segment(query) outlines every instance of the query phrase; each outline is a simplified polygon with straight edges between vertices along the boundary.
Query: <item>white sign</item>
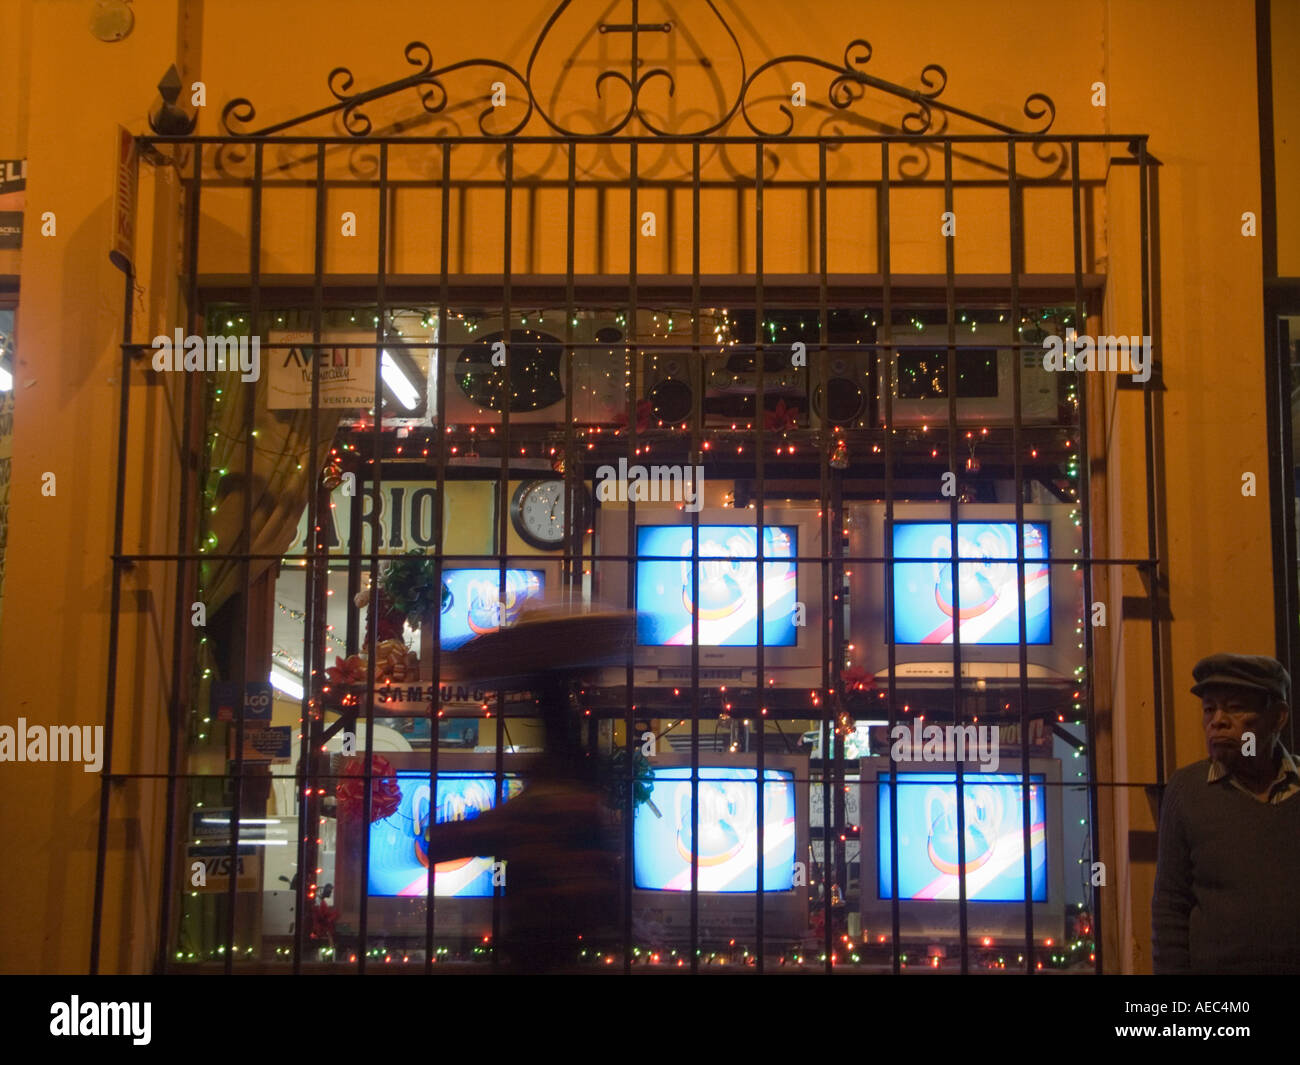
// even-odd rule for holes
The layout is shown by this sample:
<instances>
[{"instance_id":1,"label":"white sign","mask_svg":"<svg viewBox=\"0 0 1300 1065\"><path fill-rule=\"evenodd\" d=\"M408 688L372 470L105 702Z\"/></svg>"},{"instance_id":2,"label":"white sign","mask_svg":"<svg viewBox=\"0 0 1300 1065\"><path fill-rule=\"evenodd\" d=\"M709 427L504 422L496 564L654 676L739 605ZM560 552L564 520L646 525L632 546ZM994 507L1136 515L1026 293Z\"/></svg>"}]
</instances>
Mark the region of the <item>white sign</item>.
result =
<instances>
[{"instance_id":1,"label":"white sign","mask_svg":"<svg viewBox=\"0 0 1300 1065\"><path fill-rule=\"evenodd\" d=\"M323 335L321 345L313 347L311 332L270 332L268 345L290 345L286 347L271 347L263 359L269 370L268 408L273 410L310 409L314 369L319 378L319 404L321 408L370 408L374 403L375 355L375 333L361 331ZM367 343L370 347L349 346Z\"/></svg>"},{"instance_id":2,"label":"white sign","mask_svg":"<svg viewBox=\"0 0 1300 1065\"><path fill-rule=\"evenodd\" d=\"M845 792L845 820L848 826L859 826L861 822L860 791L857 780L843 785ZM820 781L812 781L809 786L809 824L814 827L821 827L825 824L823 786ZM834 809L834 785L832 791L832 812Z\"/></svg>"}]
</instances>

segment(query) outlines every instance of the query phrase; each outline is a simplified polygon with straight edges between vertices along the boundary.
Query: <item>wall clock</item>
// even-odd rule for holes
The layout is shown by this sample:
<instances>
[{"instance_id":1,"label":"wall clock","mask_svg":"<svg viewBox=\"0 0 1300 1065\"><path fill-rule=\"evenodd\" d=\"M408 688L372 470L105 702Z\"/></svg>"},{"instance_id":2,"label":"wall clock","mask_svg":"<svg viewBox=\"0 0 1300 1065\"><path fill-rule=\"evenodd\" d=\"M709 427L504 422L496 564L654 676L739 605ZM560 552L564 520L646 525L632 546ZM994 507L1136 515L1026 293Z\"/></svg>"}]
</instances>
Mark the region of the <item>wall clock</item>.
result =
<instances>
[{"instance_id":1,"label":"wall clock","mask_svg":"<svg viewBox=\"0 0 1300 1065\"><path fill-rule=\"evenodd\" d=\"M541 550L558 550L563 549L567 530L565 510L565 480L550 478L523 481L514 492L510 505L510 519L515 530L526 543Z\"/></svg>"}]
</instances>

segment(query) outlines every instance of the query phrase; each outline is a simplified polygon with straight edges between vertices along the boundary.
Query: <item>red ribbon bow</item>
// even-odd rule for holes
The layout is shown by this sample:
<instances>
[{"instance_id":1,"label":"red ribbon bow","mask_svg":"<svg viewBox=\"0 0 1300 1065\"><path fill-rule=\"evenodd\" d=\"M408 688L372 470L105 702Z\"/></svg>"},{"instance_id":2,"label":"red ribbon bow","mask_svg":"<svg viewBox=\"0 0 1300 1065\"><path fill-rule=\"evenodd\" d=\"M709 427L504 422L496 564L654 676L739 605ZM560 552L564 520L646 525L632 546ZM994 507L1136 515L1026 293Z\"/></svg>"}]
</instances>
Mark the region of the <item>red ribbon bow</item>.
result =
<instances>
[{"instance_id":1,"label":"red ribbon bow","mask_svg":"<svg viewBox=\"0 0 1300 1065\"><path fill-rule=\"evenodd\" d=\"M382 756L372 755L371 823L382 820L392 815L400 806L401 792L393 766ZM358 823L364 815L365 793L364 760L360 758L352 758L345 764L336 788L339 819Z\"/></svg>"}]
</instances>

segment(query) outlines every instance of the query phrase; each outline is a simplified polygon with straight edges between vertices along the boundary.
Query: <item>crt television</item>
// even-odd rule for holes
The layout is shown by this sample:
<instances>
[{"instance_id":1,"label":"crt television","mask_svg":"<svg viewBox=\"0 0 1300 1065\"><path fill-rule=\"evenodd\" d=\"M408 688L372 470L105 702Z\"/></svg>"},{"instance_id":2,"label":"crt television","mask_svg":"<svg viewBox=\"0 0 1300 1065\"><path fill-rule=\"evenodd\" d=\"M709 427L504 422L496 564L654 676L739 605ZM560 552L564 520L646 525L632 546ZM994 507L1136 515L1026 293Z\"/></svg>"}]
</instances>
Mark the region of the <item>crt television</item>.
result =
<instances>
[{"instance_id":1,"label":"crt television","mask_svg":"<svg viewBox=\"0 0 1300 1065\"><path fill-rule=\"evenodd\" d=\"M691 513L671 505L637 504L632 542L633 563L600 561L601 596L611 600L621 599L630 584L638 617L634 654L635 680L637 684L677 686L690 683L693 630L698 616L700 682L704 685L757 686L757 648L762 641L765 687L817 687L821 685L821 517L817 508L766 507L761 531L755 509L707 508L700 511L697 541ZM627 553L629 509L606 506L601 509L599 554ZM759 608L759 546L762 553L762 619Z\"/></svg>"},{"instance_id":2,"label":"crt television","mask_svg":"<svg viewBox=\"0 0 1300 1065\"><path fill-rule=\"evenodd\" d=\"M428 895L428 861L423 849L423 833L428 824L471 819L497 805L495 754L439 753L436 789L429 775L429 751L384 753L396 772L400 796L396 811L364 828L369 837L368 868L361 870L363 825L348 821L340 821L336 876L341 920L349 924L357 921L362 884L368 895L368 927L374 934L423 935ZM481 935L489 933L492 923L494 855L467 855L434 867L435 920L437 935ZM507 802L523 792L533 756L506 755L500 801Z\"/></svg>"},{"instance_id":3,"label":"crt television","mask_svg":"<svg viewBox=\"0 0 1300 1065\"><path fill-rule=\"evenodd\" d=\"M954 582L952 556L954 528L947 503L895 504L892 523L887 521L884 504L850 504L850 557L892 558L893 563L852 563L851 606L853 641L863 667L881 679L888 676L888 642L893 639L898 678L952 678L955 641L960 640L963 676L1018 682L1021 613L1016 555L1019 540L1024 554L1024 611L1027 675L1030 680L1069 682L1081 662L1082 572L1074 562L1083 547L1071 505L1025 504L1023 529L1017 538L1015 506L1000 504L960 504L956 526L957 576ZM892 575L892 610L886 580Z\"/></svg>"},{"instance_id":4,"label":"crt television","mask_svg":"<svg viewBox=\"0 0 1300 1065\"><path fill-rule=\"evenodd\" d=\"M533 567L507 568L505 572L505 590L502 594L499 567L477 567L445 566L442 572L443 590L442 594L439 641L444 650L456 649L478 636L497 630L503 623L508 626L516 621L527 599L543 599L548 589L547 573L545 569Z\"/></svg>"},{"instance_id":5,"label":"crt television","mask_svg":"<svg viewBox=\"0 0 1300 1065\"><path fill-rule=\"evenodd\" d=\"M953 763L896 762L880 757L863 760L861 772L863 841L861 852L861 904L864 935L871 939L892 932L894 825L897 829L897 881L901 936L914 939L954 937L959 929L959 879L964 875L969 935L1023 940L1026 902L1032 906L1036 941L1061 940L1066 903L1060 762L1052 759L1030 759L1027 790L1019 759L1007 759L997 773L982 773L971 762L964 763L960 806L964 813L964 853L959 849L957 775ZM1025 874L1024 810L1029 809L1029 879ZM896 823L890 799L897 786Z\"/></svg>"},{"instance_id":6,"label":"crt television","mask_svg":"<svg viewBox=\"0 0 1300 1065\"><path fill-rule=\"evenodd\" d=\"M742 942L755 934L759 901L760 805L762 817L762 898L765 938L802 939L808 920L808 759L775 755L766 757L761 798L755 755L701 754L698 779L693 786L689 756L661 756L651 760L654 776L649 800L636 807L633 826L633 924L638 936L657 946L689 941L692 864L697 868L699 936L702 942Z\"/></svg>"},{"instance_id":7,"label":"crt television","mask_svg":"<svg viewBox=\"0 0 1300 1065\"><path fill-rule=\"evenodd\" d=\"M549 559L516 556L508 558L503 592L499 565L486 560L481 564L445 563L442 572L441 612L437 620L439 642L442 650L455 650L481 635L494 631L502 624L508 626L514 624L529 601L541 601L559 588L558 566ZM434 627L432 621L421 628L419 635L419 657L424 681L431 679Z\"/></svg>"}]
</instances>

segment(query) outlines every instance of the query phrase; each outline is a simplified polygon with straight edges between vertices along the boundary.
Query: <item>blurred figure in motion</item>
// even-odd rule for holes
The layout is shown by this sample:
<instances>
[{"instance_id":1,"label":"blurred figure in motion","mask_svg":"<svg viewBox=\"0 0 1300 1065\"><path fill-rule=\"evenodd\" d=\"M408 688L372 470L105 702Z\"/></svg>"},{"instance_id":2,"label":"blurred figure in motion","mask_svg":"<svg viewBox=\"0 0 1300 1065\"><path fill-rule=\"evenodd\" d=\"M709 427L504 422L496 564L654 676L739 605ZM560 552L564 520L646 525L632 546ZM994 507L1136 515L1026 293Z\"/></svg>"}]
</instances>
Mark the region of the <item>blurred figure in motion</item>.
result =
<instances>
[{"instance_id":1,"label":"blurred figure in motion","mask_svg":"<svg viewBox=\"0 0 1300 1065\"><path fill-rule=\"evenodd\" d=\"M621 840L602 795L596 758L584 750L580 737L582 720L570 703L570 680L576 669L613 656L610 647L631 636L622 618L609 627L594 627L590 618L576 630L572 621L526 623L474 640L449 668L478 680L495 673L489 683L516 681L525 673L544 726L544 752L523 774L524 792L506 803L469 820L432 825L425 829L429 861L440 862L468 856L490 856L506 862L502 904L503 955L518 972L548 972L577 968L584 948L588 955L620 938Z\"/></svg>"}]
</instances>

